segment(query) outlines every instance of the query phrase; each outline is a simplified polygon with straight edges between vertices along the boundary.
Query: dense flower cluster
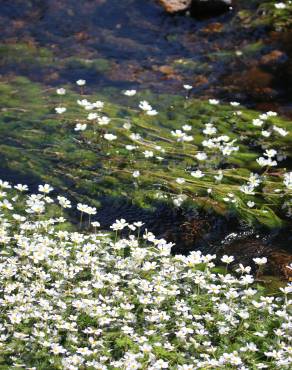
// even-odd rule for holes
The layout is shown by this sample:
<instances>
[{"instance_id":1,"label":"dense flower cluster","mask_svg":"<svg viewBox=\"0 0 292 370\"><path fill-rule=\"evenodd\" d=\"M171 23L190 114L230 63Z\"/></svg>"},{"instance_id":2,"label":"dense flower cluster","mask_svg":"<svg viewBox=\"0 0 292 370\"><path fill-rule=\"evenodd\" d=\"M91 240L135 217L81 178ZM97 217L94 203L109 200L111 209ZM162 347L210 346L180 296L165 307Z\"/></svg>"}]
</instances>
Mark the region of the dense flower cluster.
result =
<instances>
[{"instance_id":1,"label":"dense flower cluster","mask_svg":"<svg viewBox=\"0 0 292 370\"><path fill-rule=\"evenodd\" d=\"M215 268L213 255L202 255L200 251L191 252L188 256L170 255L172 244L157 238L147 230L139 237L141 222L130 224L123 220L117 220L112 227L116 235L97 232L98 221L91 222L95 232L87 233L67 230L64 217L50 217L52 207L59 213L58 207L68 208L72 205L67 198L59 196L56 201L49 195L54 189L48 185L41 186L38 194L24 195L27 187L20 184L14 187L5 181L1 181L0 272L0 303L1 307L0 362L1 368L50 369L123 369L127 370L144 369L156 370L161 369L191 370L196 369L290 369L292 360L291 337L291 318L289 311L291 287L283 288L278 297L262 295L261 290L254 286L254 280L249 267L239 266L237 275L228 274L227 267L233 260L233 256L223 256L222 260L226 265L226 273ZM95 209L84 204L77 204L81 214L95 215ZM255 261L259 266L267 262L265 258ZM120 230L126 232L118 237Z\"/></svg>"}]
</instances>

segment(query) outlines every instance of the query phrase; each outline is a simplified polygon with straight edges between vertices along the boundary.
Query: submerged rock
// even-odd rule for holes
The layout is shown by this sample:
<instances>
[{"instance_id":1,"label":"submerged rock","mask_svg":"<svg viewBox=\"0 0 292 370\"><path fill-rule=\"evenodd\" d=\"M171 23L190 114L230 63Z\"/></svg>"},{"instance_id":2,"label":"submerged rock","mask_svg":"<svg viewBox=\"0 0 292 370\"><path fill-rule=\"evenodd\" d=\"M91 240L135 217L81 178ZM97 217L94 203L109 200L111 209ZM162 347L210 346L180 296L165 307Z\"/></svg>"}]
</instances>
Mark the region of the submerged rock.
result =
<instances>
[{"instance_id":1,"label":"submerged rock","mask_svg":"<svg viewBox=\"0 0 292 370\"><path fill-rule=\"evenodd\" d=\"M164 7L167 12L172 13L173 13L186 10L191 6L192 0L159 0L160 4Z\"/></svg>"},{"instance_id":2,"label":"submerged rock","mask_svg":"<svg viewBox=\"0 0 292 370\"><path fill-rule=\"evenodd\" d=\"M244 237L242 238L236 238L228 245L224 245L221 252L222 255L225 254L231 255L235 257L236 263L241 263L246 266L249 265L253 267L255 273L256 267L253 261L253 258L267 257L268 261L263 270L264 274L267 274L273 276L278 276L284 279L288 280L292 280L292 270L289 266L292 262L292 254L285 250L277 246L270 245L266 243L262 240L251 237Z\"/></svg>"},{"instance_id":3,"label":"submerged rock","mask_svg":"<svg viewBox=\"0 0 292 370\"><path fill-rule=\"evenodd\" d=\"M260 62L262 65L266 65L271 66L281 63L282 63L287 60L287 57L283 51L278 50L274 50L269 53L264 55L261 59Z\"/></svg>"}]
</instances>

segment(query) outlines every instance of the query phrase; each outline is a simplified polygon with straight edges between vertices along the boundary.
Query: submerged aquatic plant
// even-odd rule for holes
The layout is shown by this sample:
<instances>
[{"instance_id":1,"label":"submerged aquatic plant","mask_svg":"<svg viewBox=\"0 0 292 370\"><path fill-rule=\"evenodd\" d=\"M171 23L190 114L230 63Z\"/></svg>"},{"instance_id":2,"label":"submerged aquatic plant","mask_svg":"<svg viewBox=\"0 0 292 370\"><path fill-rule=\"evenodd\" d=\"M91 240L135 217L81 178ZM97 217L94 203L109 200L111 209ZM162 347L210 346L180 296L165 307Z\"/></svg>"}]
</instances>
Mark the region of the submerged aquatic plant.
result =
<instances>
[{"instance_id":1,"label":"submerged aquatic plant","mask_svg":"<svg viewBox=\"0 0 292 370\"><path fill-rule=\"evenodd\" d=\"M66 95L43 93L40 86L22 78L18 78L8 84L0 85L2 93L2 105L6 107L0 125L2 136L0 143L0 153L5 160L3 165L16 172L27 176L32 174L38 178L68 192L81 203L93 202L97 208L100 196L120 197L125 196L142 207L152 207L157 201L171 203L177 207L192 207L220 213L225 215L234 214L252 224L264 224L270 227L279 226L291 217L291 189L289 178L292 136L289 130L290 122L282 119L274 112L258 113L239 106L237 102L222 104L218 100L202 101L176 96L154 95L146 91L125 93L111 92L112 102L104 95L79 95L66 86ZM54 108L61 105L66 109L61 115L54 113ZM154 104L157 114L149 115L144 112L152 112ZM25 105L26 111L14 109Z\"/></svg>"},{"instance_id":2,"label":"submerged aquatic plant","mask_svg":"<svg viewBox=\"0 0 292 370\"><path fill-rule=\"evenodd\" d=\"M286 216L290 211L287 201L291 197L289 185L285 187L287 176L282 169L276 170L270 175L271 170L287 157L290 141L280 139L290 135L286 127L278 126L277 113L270 111L253 118L249 117L250 111L238 110L239 102L230 102L230 108L223 106L223 115L219 117L217 111L212 106L220 106L220 100L211 99L204 105L203 112L209 102L209 122L204 123L205 117L199 118L202 107L192 109L192 101L183 102L181 106L173 105L158 113L147 100L140 100L139 108L151 116L162 115L162 119L148 118L139 114L135 108L124 108L122 112L110 117L109 103L100 102L97 108L87 98L84 104L79 104L85 108L98 109L82 119L83 127L77 131L87 131L82 139L87 148L97 145L104 149L103 138L114 144L104 147L109 157L110 166L104 161L104 170L108 170L113 176L126 175L140 178L140 184L147 188L151 187L148 177L150 173L154 183L160 182L164 186L166 198L173 200L174 204L180 206L189 199L193 204L204 203L218 209L220 203L229 203L228 208L249 220L256 219L270 226L280 225L280 219L275 213L276 208L283 214L287 208ZM180 115L186 114L180 128L173 127L174 121L165 118L170 110L177 109ZM96 126L101 124L104 120L112 133L101 131L99 136L93 135ZM135 90L128 90L123 94L131 98L140 94ZM184 194L183 198L179 203L175 193ZM180 147L175 146L175 141L184 145ZM256 157L256 153L262 151L262 156ZM135 158L130 157L133 150ZM277 149L272 148L274 141ZM252 141L252 147L248 141ZM252 171L248 172L249 167Z\"/></svg>"}]
</instances>

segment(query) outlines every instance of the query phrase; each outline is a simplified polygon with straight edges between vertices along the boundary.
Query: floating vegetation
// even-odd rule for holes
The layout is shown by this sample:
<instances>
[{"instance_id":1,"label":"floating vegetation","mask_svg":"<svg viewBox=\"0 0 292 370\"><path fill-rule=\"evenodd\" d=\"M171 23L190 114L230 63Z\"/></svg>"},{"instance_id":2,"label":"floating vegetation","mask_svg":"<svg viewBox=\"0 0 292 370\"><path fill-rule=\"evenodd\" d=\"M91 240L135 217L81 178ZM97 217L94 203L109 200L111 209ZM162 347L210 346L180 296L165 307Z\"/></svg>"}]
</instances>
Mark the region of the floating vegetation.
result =
<instances>
[{"instance_id":1,"label":"floating vegetation","mask_svg":"<svg viewBox=\"0 0 292 370\"><path fill-rule=\"evenodd\" d=\"M157 201L171 203L176 207L191 207L226 215L236 215L252 225L262 224L271 227L279 227L289 220L291 213L292 176L290 171L292 138L289 128L291 122L282 119L274 112L259 113L242 107L236 102L222 104L217 100L201 101L188 98L192 87L185 84L185 96L155 95L148 91L127 90L122 93L113 89L94 95L86 95L86 81L79 81L74 89L70 86L53 90L42 90L41 86L23 78L18 78L0 85L2 111L0 152L3 159L2 166L23 174L32 175L70 193L73 197L82 201L91 199L95 207L99 205L98 199L102 196L127 197L134 203L144 207L153 207ZM107 97L110 91L111 99Z\"/></svg>"}]
</instances>

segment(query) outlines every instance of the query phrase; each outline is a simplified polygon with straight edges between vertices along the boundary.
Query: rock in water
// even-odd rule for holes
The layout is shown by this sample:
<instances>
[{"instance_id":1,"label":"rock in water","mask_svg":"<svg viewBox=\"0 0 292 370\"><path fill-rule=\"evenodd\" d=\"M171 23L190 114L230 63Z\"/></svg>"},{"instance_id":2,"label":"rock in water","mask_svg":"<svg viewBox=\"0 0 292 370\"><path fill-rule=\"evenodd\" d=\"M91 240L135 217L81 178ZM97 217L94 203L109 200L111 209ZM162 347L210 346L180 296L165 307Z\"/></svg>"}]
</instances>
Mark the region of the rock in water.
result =
<instances>
[{"instance_id":1,"label":"rock in water","mask_svg":"<svg viewBox=\"0 0 292 370\"><path fill-rule=\"evenodd\" d=\"M187 10L191 6L192 0L158 0L168 13L174 13Z\"/></svg>"},{"instance_id":2,"label":"rock in water","mask_svg":"<svg viewBox=\"0 0 292 370\"><path fill-rule=\"evenodd\" d=\"M205 17L218 15L223 13L229 10L232 5L233 0L192 0L191 5L191 14L196 17Z\"/></svg>"}]
</instances>

